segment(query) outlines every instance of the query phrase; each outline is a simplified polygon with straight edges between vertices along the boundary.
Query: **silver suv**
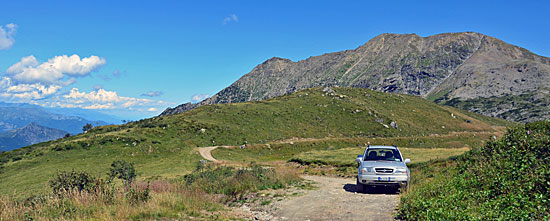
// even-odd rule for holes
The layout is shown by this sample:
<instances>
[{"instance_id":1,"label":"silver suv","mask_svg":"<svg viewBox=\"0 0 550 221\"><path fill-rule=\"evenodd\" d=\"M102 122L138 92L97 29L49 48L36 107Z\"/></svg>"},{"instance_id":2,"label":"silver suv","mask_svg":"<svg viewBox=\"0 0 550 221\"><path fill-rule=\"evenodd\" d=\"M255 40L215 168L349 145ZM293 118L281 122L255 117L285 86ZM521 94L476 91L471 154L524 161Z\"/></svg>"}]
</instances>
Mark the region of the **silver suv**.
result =
<instances>
[{"instance_id":1,"label":"silver suv","mask_svg":"<svg viewBox=\"0 0 550 221\"><path fill-rule=\"evenodd\" d=\"M367 146L363 155L357 155L356 162L358 163L357 192L368 192L373 187L394 187L407 188L410 180L410 172L405 163L410 163L410 159L403 159L399 150L396 146Z\"/></svg>"}]
</instances>

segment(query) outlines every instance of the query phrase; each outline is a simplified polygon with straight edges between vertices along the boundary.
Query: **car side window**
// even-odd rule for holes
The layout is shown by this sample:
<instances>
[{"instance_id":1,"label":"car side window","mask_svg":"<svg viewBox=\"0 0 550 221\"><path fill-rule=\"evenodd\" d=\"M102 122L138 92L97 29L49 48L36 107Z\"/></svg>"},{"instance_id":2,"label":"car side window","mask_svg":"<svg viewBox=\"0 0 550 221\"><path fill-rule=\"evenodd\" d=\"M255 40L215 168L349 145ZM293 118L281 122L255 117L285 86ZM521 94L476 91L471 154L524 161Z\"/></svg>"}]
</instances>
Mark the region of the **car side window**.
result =
<instances>
[{"instance_id":1,"label":"car side window","mask_svg":"<svg viewBox=\"0 0 550 221\"><path fill-rule=\"evenodd\" d=\"M397 162L397 160L400 161L401 161L401 156L398 150L394 150L393 153L394 156Z\"/></svg>"}]
</instances>

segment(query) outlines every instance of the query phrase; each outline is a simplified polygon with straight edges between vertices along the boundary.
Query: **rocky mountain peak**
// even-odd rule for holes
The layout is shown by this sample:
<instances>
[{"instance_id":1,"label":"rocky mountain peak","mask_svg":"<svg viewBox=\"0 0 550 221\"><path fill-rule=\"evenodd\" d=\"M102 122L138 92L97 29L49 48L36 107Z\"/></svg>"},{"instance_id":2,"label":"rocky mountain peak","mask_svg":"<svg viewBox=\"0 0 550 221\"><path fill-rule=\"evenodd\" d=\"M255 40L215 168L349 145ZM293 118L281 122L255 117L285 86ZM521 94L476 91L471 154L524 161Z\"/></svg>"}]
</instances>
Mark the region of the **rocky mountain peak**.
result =
<instances>
[{"instance_id":1,"label":"rocky mountain peak","mask_svg":"<svg viewBox=\"0 0 550 221\"><path fill-rule=\"evenodd\" d=\"M387 33L376 36L363 45L355 49L315 56L296 62L286 59L274 57L257 66L249 73L215 95L197 104L186 104L166 110L163 114L172 114L191 109L204 104L229 103L261 100L286 94L303 89L322 86L334 86L368 88L380 91L415 95L443 103L451 102L455 106L470 99L491 99L511 95L516 96L535 93L539 97L546 97L536 91L543 91L550 79L550 67L549 58L536 55L523 48L508 44L498 39L475 32L457 32L421 37L415 34L399 34ZM505 111L482 111L491 102L475 108L469 106L463 108L490 116L504 117L506 111L519 112L507 104L501 107L507 107ZM550 107L543 107L547 101L536 101L544 111L538 111L531 119L550 117ZM516 117L508 117L512 120L522 120Z\"/></svg>"}]
</instances>

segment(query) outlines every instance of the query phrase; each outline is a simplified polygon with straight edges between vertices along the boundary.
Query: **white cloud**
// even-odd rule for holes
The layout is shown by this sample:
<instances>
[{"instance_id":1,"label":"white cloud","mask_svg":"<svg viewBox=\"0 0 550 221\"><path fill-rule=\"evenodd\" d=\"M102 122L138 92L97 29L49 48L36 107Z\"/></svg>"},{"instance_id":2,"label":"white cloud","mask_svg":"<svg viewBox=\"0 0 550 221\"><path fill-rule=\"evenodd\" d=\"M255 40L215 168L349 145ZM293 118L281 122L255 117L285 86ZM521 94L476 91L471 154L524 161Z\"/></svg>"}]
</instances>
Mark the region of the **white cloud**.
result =
<instances>
[{"instance_id":1,"label":"white cloud","mask_svg":"<svg viewBox=\"0 0 550 221\"><path fill-rule=\"evenodd\" d=\"M224 18L223 20L223 24L225 25L231 22L238 22L239 20L237 15L235 14L230 14L230 15Z\"/></svg>"},{"instance_id":2,"label":"white cloud","mask_svg":"<svg viewBox=\"0 0 550 221\"><path fill-rule=\"evenodd\" d=\"M89 93L81 92L76 88L72 88L69 94L68 95L64 95L63 97L71 99L79 99L86 100L92 102L119 102L122 98L118 96L116 92L112 91L107 91L103 89L100 89L96 91L93 91Z\"/></svg>"},{"instance_id":3,"label":"white cloud","mask_svg":"<svg viewBox=\"0 0 550 221\"><path fill-rule=\"evenodd\" d=\"M114 91L108 91L103 89L99 89L96 91L92 91L88 93L84 92L80 92L78 88L72 88L68 94L63 95L64 101L73 104L79 104L76 106L88 109L132 109L133 107L144 106L149 106L162 105L166 104L165 102L139 98L128 97L120 96Z\"/></svg>"},{"instance_id":4,"label":"white cloud","mask_svg":"<svg viewBox=\"0 0 550 221\"><path fill-rule=\"evenodd\" d=\"M209 95L207 94L196 94L192 96L191 99L194 102L199 102L209 97Z\"/></svg>"},{"instance_id":5,"label":"white cloud","mask_svg":"<svg viewBox=\"0 0 550 221\"><path fill-rule=\"evenodd\" d=\"M160 91L149 91L143 94L140 95L142 96L153 97L157 97L162 95L164 93Z\"/></svg>"},{"instance_id":6,"label":"white cloud","mask_svg":"<svg viewBox=\"0 0 550 221\"><path fill-rule=\"evenodd\" d=\"M25 100L31 100L42 99L51 95L55 94L62 87L58 85L42 85L41 83L29 84L14 84L12 80L7 77L3 77L0 83L0 96L6 98L11 99L15 98Z\"/></svg>"},{"instance_id":7,"label":"white cloud","mask_svg":"<svg viewBox=\"0 0 550 221\"><path fill-rule=\"evenodd\" d=\"M153 107L149 108L148 107L147 111L152 112L158 111L158 109Z\"/></svg>"},{"instance_id":8,"label":"white cloud","mask_svg":"<svg viewBox=\"0 0 550 221\"><path fill-rule=\"evenodd\" d=\"M32 56L23 57L20 62L17 63L10 66L6 71L6 73L10 74L14 74L23 72L25 68L35 66L39 65L38 64L38 62L35 57L31 55Z\"/></svg>"},{"instance_id":9,"label":"white cloud","mask_svg":"<svg viewBox=\"0 0 550 221\"><path fill-rule=\"evenodd\" d=\"M34 56L30 56L22 58L21 61L11 66L6 70L6 74L10 75L11 78L19 82L24 83L60 84L70 82L74 82L74 77L81 77L89 75L91 72L96 70L106 63L106 59L96 56L92 56L81 59L78 55L75 54L71 56L64 55L60 56L56 56L41 64L40 65ZM66 76L70 80L63 81Z\"/></svg>"},{"instance_id":10,"label":"white cloud","mask_svg":"<svg viewBox=\"0 0 550 221\"><path fill-rule=\"evenodd\" d=\"M6 50L10 48L15 42L14 36L16 32L17 27L18 26L12 23L11 23L6 25L5 24L5 28L1 26L0 27L0 50Z\"/></svg>"},{"instance_id":11,"label":"white cloud","mask_svg":"<svg viewBox=\"0 0 550 221\"><path fill-rule=\"evenodd\" d=\"M104 109L114 109L114 108L113 104L109 103L105 104L94 104L87 106L81 107L84 109L101 109L99 110Z\"/></svg>"}]
</instances>

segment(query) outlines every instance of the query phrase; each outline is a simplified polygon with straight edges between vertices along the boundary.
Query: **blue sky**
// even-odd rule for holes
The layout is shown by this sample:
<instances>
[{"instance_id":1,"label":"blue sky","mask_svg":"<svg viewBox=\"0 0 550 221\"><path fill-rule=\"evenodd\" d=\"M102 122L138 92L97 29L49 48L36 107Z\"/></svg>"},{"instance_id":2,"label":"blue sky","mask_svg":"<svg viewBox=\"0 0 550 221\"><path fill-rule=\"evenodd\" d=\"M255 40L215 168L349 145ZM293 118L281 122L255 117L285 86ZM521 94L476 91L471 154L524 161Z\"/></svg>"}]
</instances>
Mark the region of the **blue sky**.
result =
<instances>
[{"instance_id":1,"label":"blue sky","mask_svg":"<svg viewBox=\"0 0 550 221\"><path fill-rule=\"evenodd\" d=\"M21 1L2 1L0 11L0 81L0 101L33 103L46 106L81 107L134 118L155 116L165 108L214 94L227 86L268 58L276 56L298 60L325 53L356 48L381 33L415 33L424 36L447 32L475 31L498 38L544 56L550 56L550 28L547 15L550 8L550 1L455 1L204 1ZM19 68L9 68L17 64Z\"/></svg>"}]
</instances>

